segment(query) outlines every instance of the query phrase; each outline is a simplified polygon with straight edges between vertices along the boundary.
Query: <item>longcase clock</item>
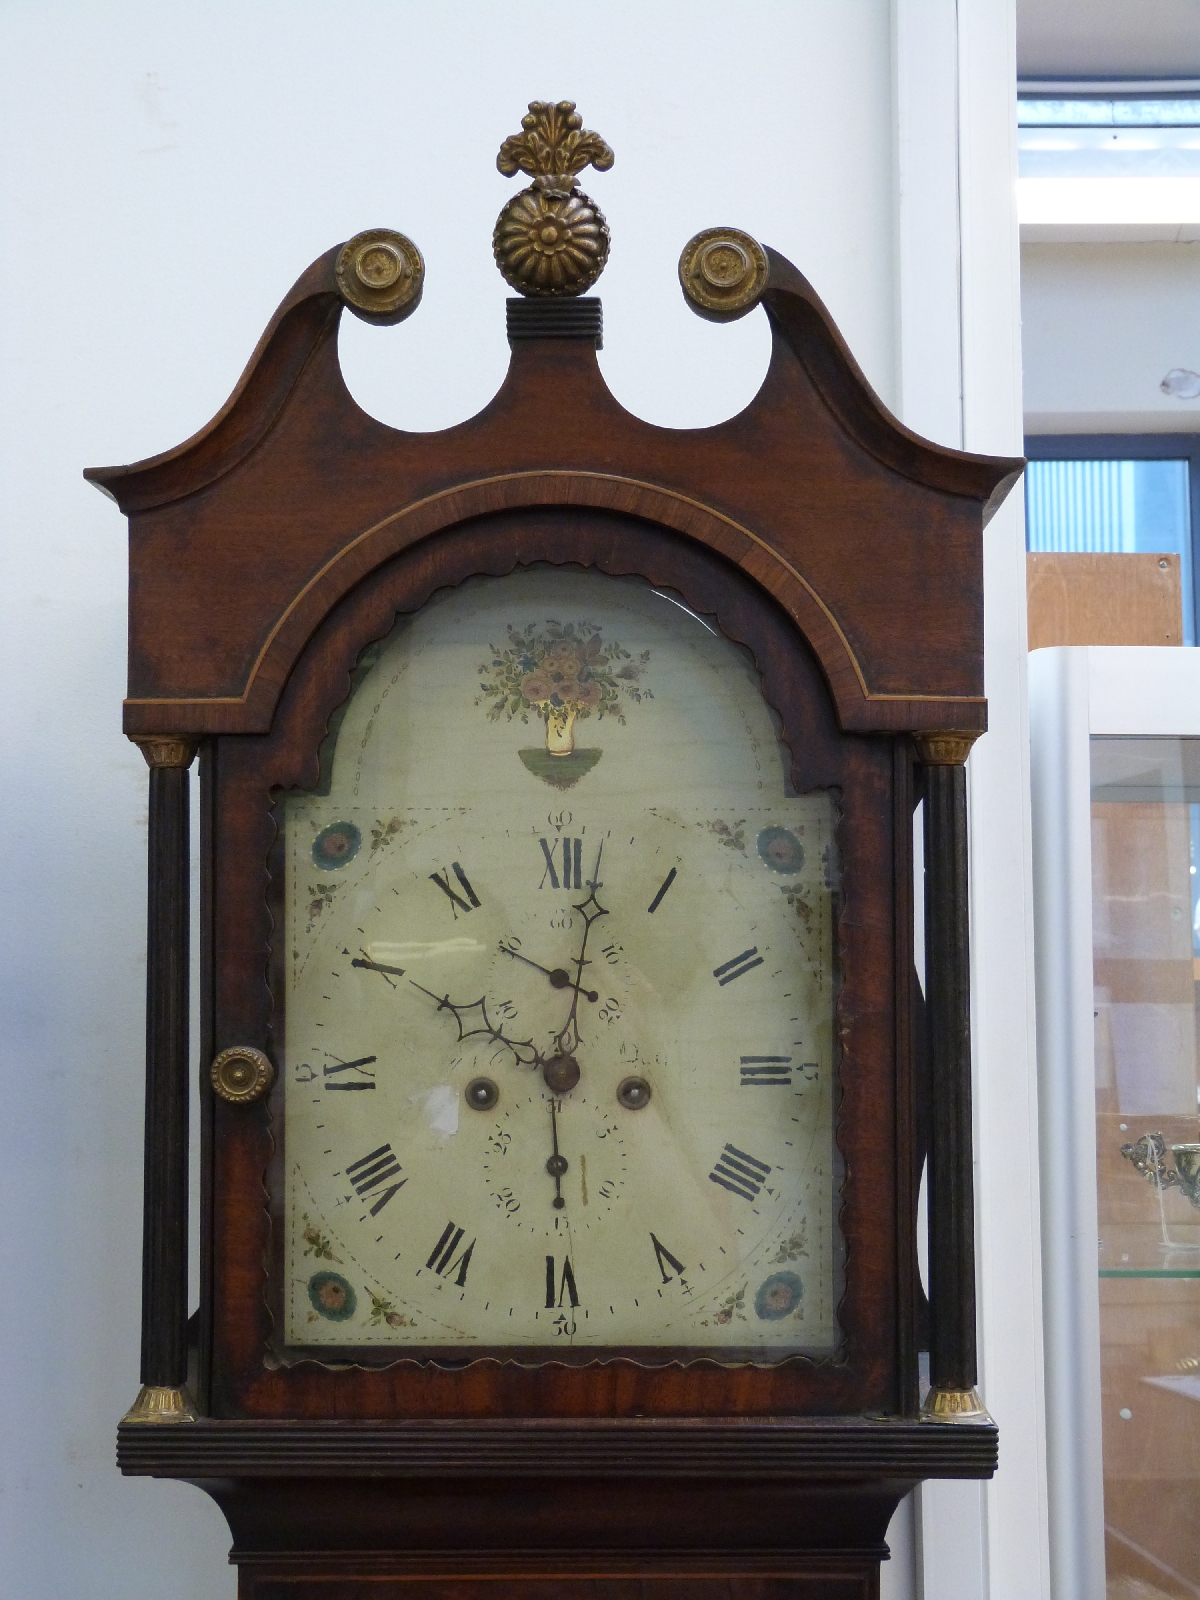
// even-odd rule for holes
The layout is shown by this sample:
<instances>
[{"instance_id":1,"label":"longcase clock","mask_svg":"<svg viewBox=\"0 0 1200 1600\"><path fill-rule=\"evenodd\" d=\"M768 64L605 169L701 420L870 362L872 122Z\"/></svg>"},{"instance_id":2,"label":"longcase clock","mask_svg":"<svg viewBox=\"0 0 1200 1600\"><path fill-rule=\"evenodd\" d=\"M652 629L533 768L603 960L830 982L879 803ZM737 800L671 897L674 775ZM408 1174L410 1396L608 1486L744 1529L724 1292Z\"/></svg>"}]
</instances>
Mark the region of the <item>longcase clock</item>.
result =
<instances>
[{"instance_id":1,"label":"longcase clock","mask_svg":"<svg viewBox=\"0 0 1200 1600\"><path fill-rule=\"evenodd\" d=\"M142 1391L118 1430L121 1469L199 1483L227 1515L243 1600L430 1596L876 1596L888 1517L923 1477L990 1475L997 1433L975 1390L964 759L983 728L981 528L1022 464L946 450L911 435L876 400L812 289L790 263L735 228L707 229L684 248L679 281L693 310L722 321L764 308L775 345L762 391L740 415L709 430L656 429L622 410L596 366L608 228L578 174L614 158L568 103L534 103L497 163L532 180L500 213L492 249L509 284L510 372L478 417L437 434L405 434L364 415L344 388L336 348L342 310L385 324L417 309L425 268L415 244L393 230L368 230L316 260L280 305L231 400L209 426L178 449L134 466L89 471L131 521L130 667L124 726L150 764L148 1019ZM189 772L199 751L201 831L201 1292L189 1318L187 1216ZM924 799L926 993L914 981L912 815ZM917 1276L916 1187L929 1161L930 1304Z\"/></svg>"}]
</instances>

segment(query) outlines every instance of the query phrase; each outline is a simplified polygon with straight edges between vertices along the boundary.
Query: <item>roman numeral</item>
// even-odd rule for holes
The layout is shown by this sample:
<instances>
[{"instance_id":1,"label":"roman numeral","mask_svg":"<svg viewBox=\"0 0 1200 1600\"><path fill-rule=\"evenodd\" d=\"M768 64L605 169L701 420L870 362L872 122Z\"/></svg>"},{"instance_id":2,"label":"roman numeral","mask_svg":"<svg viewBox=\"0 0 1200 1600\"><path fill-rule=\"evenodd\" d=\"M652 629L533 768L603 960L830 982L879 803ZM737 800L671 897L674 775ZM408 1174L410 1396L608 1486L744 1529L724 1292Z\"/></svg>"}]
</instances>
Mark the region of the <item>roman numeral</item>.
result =
<instances>
[{"instance_id":1,"label":"roman numeral","mask_svg":"<svg viewBox=\"0 0 1200 1600\"><path fill-rule=\"evenodd\" d=\"M376 1062L377 1057L372 1055L353 1061L323 1066L323 1078L328 1079L344 1072L357 1072L361 1075L357 1078L338 1082L327 1082L324 1087L329 1091L352 1091L375 1090L374 1074L362 1072L365 1067Z\"/></svg>"},{"instance_id":2,"label":"roman numeral","mask_svg":"<svg viewBox=\"0 0 1200 1600\"><path fill-rule=\"evenodd\" d=\"M455 1284L459 1287L464 1287L475 1243L474 1239L460 1255L455 1258L455 1253L464 1235L464 1229L449 1221L426 1263L427 1268L433 1269L440 1277L458 1268Z\"/></svg>"},{"instance_id":3,"label":"roman numeral","mask_svg":"<svg viewBox=\"0 0 1200 1600\"><path fill-rule=\"evenodd\" d=\"M375 1217L408 1180L400 1176L401 1170L389 1142L347 1166L345 1174L360 1197L374 1199L369 1213ZM393 1178L399 1178L399 1182L391 1183L389 1187L381 1188Z\"/></svg>"},{"instance_id":4,"label":"roman numeral","mask_svg":"<svg viewBox=\"0 0 1200 1600\"><path fill-rule=\"evenodd\" d=\"M709 1175L711 1181L748 1200L753 1200L757 1198L770 1171L770 1166L726 1143L714 1169Z\"/></svg>"},{"instance_id":5,"label":"roman numeral","mask_svg":"<svg viewBox=\"0 0 1200 1600\"><path fill-rule=\"evenodd\" d=\"M430 881L435 882L451 902L453 914L456 920L459 908L466 914L481 904L460 863L456 861L451 864L451 870L467 898L465 899L451 887L449 872L430 874Z\"/></svg>"},{"instance_id":6,"label":"roman numeral","mask_svg":"<svg viewBox=\"0 0 1200 1600\"><path fill-rule=\"evenodd\" d=\"M545 1259L546 1263L546 1309L553 1309L562 1306L564 1293L568 1296L571 1309L578 1308L579 1302L573 1271L568 1257L564 1257L562 1271L557 1292L557 1302L555 1298L556 1275L554 1255L547 1255Z\"/></svg>"},{"instance_id":7,"label":"roman numeral","mask_svg":"<svg viewBox=\"0 0 1200 1600\"><path fill-rule=\"evenodd\" d=\"M648 913L653 914L657 909L670 888L676 877L677 869L673 867L659 888L648 908Z\"/></svg>"},{"instance_id":8,"label":"roman numeral","mask_svg":"<svg viewBox=\"0 0 1200 1600\"><path fill-rule=\"evenodd\" d=\"M764 958L758 955L757 947L751 947L713 970L713 976L719 980L719 986L724 986L762 963Z\"/></svg>"},{"instance_id":9,"label":"roman numeral","mask_svg":"<svg viewBox=\"0 0 1200 1600\"><path fill-rule=\"evenodd\" d=\"M583 887L581 868L583 842L581 838L562 837L561 841L550 842L543 838L538 839L546 865L538 888L543 888L548 876L553 889L579 889ZM561 884L556 859L556 846L561 842L561 865L562 877Z\"/></svg>"},{"instance_id":10,"label":"roman numeral","mask_svg":"<svg viewBox=\"0 0 1200 1600\"><path fill-rule=\"evenodd\" d=\"M740 1057L740 1080L742 1086L778 1085L791 1086L791 1057L777 1056L745 1056Z\"/></svg>"},{"instance_id":11,"label":"roman numeral","mask_svg":"<svg viewBox=\"0 0 1200 1600\"><path fill-rule=\"evenodd\" d=\"M650 1236L664 1285L672 1280L666 1269L668 1264L681 1279L685 1268L673 1254L659 1241L651 1231Z\"/></svg>"}]
</instances>

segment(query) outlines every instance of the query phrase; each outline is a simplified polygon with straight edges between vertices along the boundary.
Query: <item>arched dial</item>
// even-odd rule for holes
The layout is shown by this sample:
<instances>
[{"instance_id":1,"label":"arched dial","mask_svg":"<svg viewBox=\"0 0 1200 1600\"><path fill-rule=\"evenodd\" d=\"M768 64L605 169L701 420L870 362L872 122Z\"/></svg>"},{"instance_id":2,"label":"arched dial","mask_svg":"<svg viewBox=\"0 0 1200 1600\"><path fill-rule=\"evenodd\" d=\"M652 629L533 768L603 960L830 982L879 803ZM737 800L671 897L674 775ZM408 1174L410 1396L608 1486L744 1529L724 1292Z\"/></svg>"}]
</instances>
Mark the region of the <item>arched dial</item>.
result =
<instances>
[{"instance_id":1,"label":"arched dial","mask_svg":"<svg viewBox=\"0 0 1200 1600\"><path fill-rule=\"evenodd\" d=\"M834 805L828 792L789 793L787 764L749 659L674 599L635 581L539 569L478 581L437 599L364 658L337 734L325 793L290 796L281 806L287 857L284 1323L288 1347L571 1351L741 1352L757 1360L835 1350L840 1267L832 1113Z\"/></svg>"}]
</instances>

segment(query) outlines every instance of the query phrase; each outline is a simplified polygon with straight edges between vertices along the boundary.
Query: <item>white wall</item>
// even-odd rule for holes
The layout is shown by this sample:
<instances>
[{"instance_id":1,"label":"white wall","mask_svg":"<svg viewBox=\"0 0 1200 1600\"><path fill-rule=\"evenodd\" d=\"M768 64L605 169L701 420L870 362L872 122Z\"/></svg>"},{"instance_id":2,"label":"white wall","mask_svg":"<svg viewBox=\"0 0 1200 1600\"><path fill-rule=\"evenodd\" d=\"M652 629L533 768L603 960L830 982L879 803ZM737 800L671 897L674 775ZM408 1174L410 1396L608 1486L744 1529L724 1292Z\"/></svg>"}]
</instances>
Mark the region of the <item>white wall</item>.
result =
<instances>
[{"instance_id":1,"label":"white wall","mask_svg":"<svg viewBox=\"0 0 1200 1600\"><path fill-rule=\"evenodd\" d=\"M220 406L278 299L311 258L366 225L394 225L417 239L429 268L424 305L401 329L374 330L347 318L342 360L359 401L389 423L432 429L469 415L492 396L506 365L501 282L490 260L490 227L511 188L491 164L528 98L570 95L618 153L613 172L586 179L614 230L613 260L604 278L607 380L628 408L656 422L692 426L732 414L754 393L768 358L764 317L717 329L688 314L674 278L679 248L698 227L733 222L781 249L812 279L883 398L950 419L970 447L1013 447L1016 305L1010 292L1012 0L979 0L960 40L953 0L896 0L896 39L888 0L759 0L741 7L613 0L601 15L535 2L514 13L478 0L434 8L411 0L262 0L185 6L164 0L7 0L0 8L4 390L0 402L0 468L4 479L0 640L10 729L4 795L10 842L0 882L5 1114L0 1120L3 1276L13 1303L0 1325L0 1594L19 1600L208 1600L234 1594L223 1521L199 1490L117 1476L112 1463L114 1423L137 1391L146 773L120 732L126 575L122 519L79 475L82 466L133 460L181 441ZM980 853L977 882L998 895L994 933L980 913L976 992L996 996L979 1058L1003 1092L1005 1138L1029 1043L1021 1021L1026 879L1008 866L1023 844L1023 605L1015 578L1019 511L989 533L989 688L994 721L972 783L1004 819ZM1001 1479L988 1490L968 1487L973 1593L1017 1600L1040 1593L1038 1409L1027 1372L1037 1306L1006 1307L985 1259L982 1303L987 1393L1006 1431ZM1003 1266L1022 1256L1029 1203L1002 1205L981 1181L982 1233ZM962 1524L961 1505L928 1505L921 1530L928 1562ZM944 119L918 127L926 90L942 82ZM914 1592L903 1558L884 1570L894 1600ZM953 1592L953 1558L946 1554L926 1598ZM940 44L930 57L905 29L923 17ZM998 1024L1000 986L1016 984L1016 1021ZM959 130L960 82L971 85L972 131ZM907 237L907 300L897 272L897 227ZM1011 1149L997 1150L995 1172L1010 1172ZM960 240L957 189L968 183ZM985 1125L1000 1102L982 1095ZM1032 1573L1018 1593L1006 1574Z\"/></svg>"},{"instance_id":2,"label":"white wall","mask_svg":"<svg viewBox=\"0 0 1200 1600\"><path fill-rule=\"evenodd\" d=\"M1025 243L1021 255L1026 428L1029 433L1200 431L1200 398L1186 400L1163 394L1159 386L1166 373L1177 367L1200 372L1200 242Z\"/></svg>"},{"instance_id":3,"label":"white wall","mask_svg":"<svg viewBox=\"0 0 1200 1600\"><path fill-rule=\"evenodd\" d=\"M1020 492L999 509L985 533L985 672L990 729L974 748L968 767L970 844L976 1215L980 1388L1001 1429L1000 1469L991 1483L935 1482L921 1488L915 1516L921 1600L1029 1600L1049 1594L1040 1293L1039 1200L1033 1000L1031 847L1029 814L1024 535ZM896 0L901 383L905 421L943 442L972 450L1016 454L1021 450L1020 290L1015 207L1015 21L1011 5L995 0Z\"/></svg>"}]
</instances>

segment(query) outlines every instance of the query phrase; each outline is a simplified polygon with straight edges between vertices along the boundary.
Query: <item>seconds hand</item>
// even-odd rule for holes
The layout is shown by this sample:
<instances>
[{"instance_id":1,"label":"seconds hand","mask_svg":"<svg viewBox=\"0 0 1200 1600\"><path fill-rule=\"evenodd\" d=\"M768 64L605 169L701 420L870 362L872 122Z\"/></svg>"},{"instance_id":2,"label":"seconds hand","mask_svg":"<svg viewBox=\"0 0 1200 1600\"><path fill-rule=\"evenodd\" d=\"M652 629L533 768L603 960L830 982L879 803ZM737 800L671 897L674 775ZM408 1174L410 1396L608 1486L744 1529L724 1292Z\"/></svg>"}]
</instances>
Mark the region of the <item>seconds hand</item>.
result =
<instances>
[{"instance_id":1,"label":"seconds hand","mask_svg":"<svg viewBox=\"0 0 1200 1600\"><path fill-rule=\"evenodd\" d=\"M556 1193L552 1204L555 1209L564 1209L565 1203L561 1191L561 1179L568 1169L568 1161L559 1153L557 1136L556 1103L553 1097L550 1102L552 1125L553 1155L546 1161L546 1171L554 1177Z\"/></svg>"}]
</instances>

